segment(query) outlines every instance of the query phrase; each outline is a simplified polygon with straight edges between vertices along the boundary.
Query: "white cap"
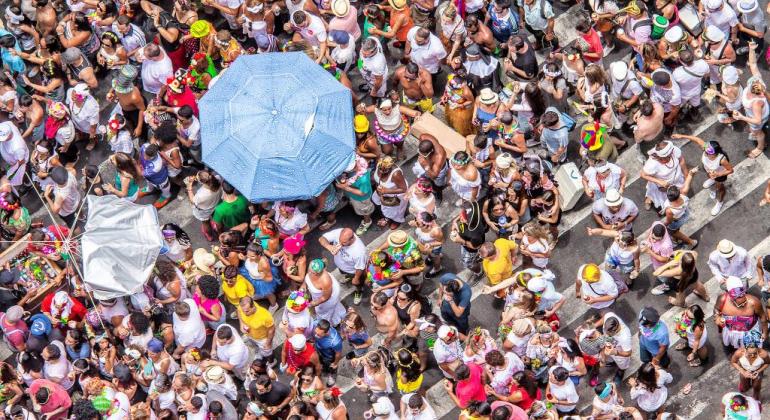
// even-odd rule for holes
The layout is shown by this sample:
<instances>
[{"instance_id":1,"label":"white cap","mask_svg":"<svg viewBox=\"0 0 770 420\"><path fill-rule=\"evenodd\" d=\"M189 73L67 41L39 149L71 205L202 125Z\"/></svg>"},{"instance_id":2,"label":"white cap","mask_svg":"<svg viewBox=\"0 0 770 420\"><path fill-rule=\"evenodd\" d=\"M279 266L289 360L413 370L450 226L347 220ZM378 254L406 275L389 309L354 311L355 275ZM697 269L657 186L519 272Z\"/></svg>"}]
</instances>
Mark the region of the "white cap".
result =
<instances>
[{"instance_id":1,"label":"white cap","mask_svg":"<svg viewBox=\"0 0 770 420\"><path fill-rule=\"evenodd\" d=\"M706 27L705 34L706 39L712 42L720 42L724 40L725 36L724 32L717 27L718 26L710 25Z\"/></svg>"},{"instance_id":2,"label":"white cap","mask_svg":"<svg viewBox=\"0 0 770 420\"><path fill-rule=\"evenodd\" d=\"M610 66L610 71L613 78L617 80L624 80L627 76L628 71L628 67L626 63L622 61L615 61Z\"/></svg>"},{"instance_id":3,"label":"white cap","mask_svg":"<svg viewBox=\"0 0 770 420\"><path fill-rule=\"evenodd\" d=\"M713 11L719 9L723 4L723 0L705 0L704 4L707 10Z\"/></svg>"},{"instance_id":4,"label":"white cap","mask_svg":"<svg viewBox=\"0 0 770 420\"><path fill-rule=\"evenodd\" d=\"M736 84L739 80L739 72L733 65L729 65L722 68L721 71L722 78L724 82L731 85Z\"/></svg>"},{"instance_id":5,"label":"white cap","mask_svg":"<svg viewBox=\"0 0 770 420\"><path fill-rule=\"evenodd\" d=\"M297 350L302 350L305 348L307 340L304 334L296 334L289 338L289 342L294 349Z\"/></svg>"},{"instance_id":6,"label":"white cap","mask_svg":"<svg viewBox=\"0 0 770 420\"><path fill-rule=\"evenodd\" d=\"M457 332L453 327L447 325L443 325L438 329L437 334L440 339L446 339L453 336L456 336Z\"/></svg>"},{"instance_id":7,"label":"white cap","mask_svg":"<svg viewBox=\"0 0 770 420\"><path fill-rule=\"evenodd\" d=\"M670 28L665 32L664 37L667 42L672 43L678 42L682 40L684 36L684 32L680 26L677 25Z\"/></svg>"},{"instance_id":8,"label":"white cap","mask_svg":"<svg viewBox=\"0 0 770 420\"><path fill-rule=\"evenodd\" d=\"M379 397L376 402L372 403L372 410L374 414L378 416L382 416L392 414L393 409L393 405L387 397Z\"/></svg>"},{"instance_id":9,"label":"white cap","mask_svg":"<svg viewBox=\"0 0 770 420\"><path fill-rule=\"evenodd\" d=\"M617 206L622 204L623 198L619 191L615 189L611 189L606 192L604 199L604 203L608 206Z\"/></svg>"},{"instance_id":10,"label":"white cap","mask_svg":"<svg viewBox=\"0 0 770 420\"><path fill-rule=\"evenodd\" d=\"M547 285L546 280L542 277L532 277L527 283L527 289L533 292L538 293L542 292L546 289Z\"/></svg>"}]
</instances>

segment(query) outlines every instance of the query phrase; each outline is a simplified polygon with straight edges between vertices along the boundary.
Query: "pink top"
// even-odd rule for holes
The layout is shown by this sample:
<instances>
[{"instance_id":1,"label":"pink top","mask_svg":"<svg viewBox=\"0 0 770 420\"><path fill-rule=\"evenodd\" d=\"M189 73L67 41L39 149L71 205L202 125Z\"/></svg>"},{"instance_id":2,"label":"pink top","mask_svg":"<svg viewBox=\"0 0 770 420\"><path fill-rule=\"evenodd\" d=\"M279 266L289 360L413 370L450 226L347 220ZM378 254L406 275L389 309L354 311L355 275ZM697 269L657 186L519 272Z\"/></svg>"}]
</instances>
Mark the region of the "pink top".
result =
<instances>
[{"instance_id":1,"label":"pink top","mask_svg":"<svg viewBox=\"0 0 770 420\"><path fill-rule=\"evenodd\" d=\"M192 298L198 306L201 306L206 312L211 313L211 309L215 306L220 304L219 299L207 299L203 300L202 296L195 293ZM199 315L203 321L211 321L202 314Z\"/></svg>"},{"instance_id":2,"label":"pink top","mask_svg":"<svg viewBox=\"0 0 770 420\"><path fill-rule=\"evenodd\" d=\"M328 30L341 30L347 32L351 37L353 42L357 41L361 35L361 30L357 21L357 8L351 5L348 13L344 18L336 17L332 18L328 25Z\"/></svg>"},{"instance_id":3,"label":"pink top","mask_svg":"<svg viewBox=\"0 0 770 420\"><path fill-rule=\"evenodd\" d=\"M44 387L48 389L50 393L50 397L46 403L41 405L41 414L44 414L52 412L62 407L67 408L57 415L48 417L49 420L62 420L66 419L68 410L72 403L67 391L62 386L47 379L36 379L31 384L28 390L30 395L35 395L40 388Z\"/></svg>"}]
</instances>

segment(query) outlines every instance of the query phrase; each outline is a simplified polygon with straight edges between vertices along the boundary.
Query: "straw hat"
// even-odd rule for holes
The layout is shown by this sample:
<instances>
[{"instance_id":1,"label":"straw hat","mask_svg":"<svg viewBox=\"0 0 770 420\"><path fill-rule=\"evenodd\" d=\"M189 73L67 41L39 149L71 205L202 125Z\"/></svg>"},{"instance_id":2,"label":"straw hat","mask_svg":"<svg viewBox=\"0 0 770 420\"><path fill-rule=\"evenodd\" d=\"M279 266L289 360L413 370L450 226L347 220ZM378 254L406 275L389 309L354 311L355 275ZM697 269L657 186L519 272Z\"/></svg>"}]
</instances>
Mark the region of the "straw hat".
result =
<instances>
[{"instance_id":1,"label":"straw hat","mask_svg":"<svg viewBox=\"0 0 770 420\"><path fill-rule=\"evenodd\" d=\"M493 104L498 101L498 95L489 88L485 88L481 90L480 95L480 102L487 105Z\"/></svg>"},{"instance_id":2,"label":"straw hat","mask_svg":"<svg viewBox=\"0 0 770 420\"><path fill-rule=\"evenodd\" d=\"M204 378L206 382L216 384L221 384L225 382L225 372L223 368L219 366L209 366L204 373Z\"/></svg>"},{"instance_id":3,"label":"straw hat","mask_svg":"<svg viewBox=\"0 0 770 420\"><path fill-rule=\"evenodd\" d=\"M211 25L208 21L204 20L196 20L190 27L190 35L194 37L199 39L209 35L211 29Z\"/></svg>"},{"instance_id":4,"label":"straw hat","mask_svg":"<svg viewBox=\"0 0 770 420\"><path fill-rule=\"evenodd\" d=\"M495 162L496 166L501 169L509 169L514 162L514 159L510 153L505 152L496 157Z\"/></svg>"},{"instance_id":5,"label":"straw hat","mask_svg":"<svg viewBox=\"0 0 770 420\"><path fill-rule=\"evenodd\" d=\"M736 251L734 243L726 239L722 239L718 244L717 249L720 254L725 258L729 258L735 255Z\"/></svg>"},{"instance_id":6,"label":"straw hat","mask_svg":"<svg viewBox=\"0 0 770 420\"><path fill-rule=\"evenodd\" d=\"M719 9L723 4L723 0L705 0L704 5L707 10L711 11L715 11Z\"/></svg>"},{"instance_id":7,"label":"straw hat","mask_svg":"<svg viewBox=\"0 0 770 420\"><path fill-rule=\"evenodd\" d=\"M350 8L350 4L348 0L333 0L331 6L331 10L334 15L338 17L345 17L348 13Z\"/></svg>"},{"instance_id":8,"label":"straw hat","mask_svg":"<svg viewBox=\"0 0 770 420\"><path fill-rule=\"evenodd\" d=\"M369 121L365 115L359 115L354 116L354 129L356 133L365 133L369 131L369 127L370 125Z\"/></svg>"},{"instance_id":9,"label":"straw hat","mask_svg":"<svg viewBox=\"0 0 770 420\"><path fill-rule=\"evenodd\" d=\"M388 0L389 5L395 10L399 11L404 9L407 5L407 0Z\"/></svg>"},{"instance_id":10,"label":"straw hat","mask_svg":"<svg viewBox=\"0 0 770 420\"><path fill-rule=\"evenodd\" d=\"M741 0L736 4L736 9L739 13L744 14L750 13L754 11L758 8L758 4L756 0Z\"/></svg>"},{"instance_id":11,"label":"straw hat","mask_svg":"<svg viewBox=\"0 0 770 420\"><path fill-rule=\"evenodd\" d=\"M396 248L404 246L408 240L408 234L404 231L399 229L394 231L390 233L387 240L389 245Z\"/></svg>"},{"instance_id":12,"label":"straw hat","mask_svg":"<svg viewBox=\"0 0 770 420\"><path fill-rule=\"evenodd\" d=\"M718 26L710 25L706 27L706 29L703 34L704 39L711 42L720 42L724 40L725 36L724 32L717 27Z\"/></svg>"},{"instance_id":13,"label":"straw hat","mask_svg":"<svg viewBox=\"0 0 770 420\"><path fill-rule=\"evenodd\" d=\"M199 248L194 251L193 256L193 261L196 267L200 270L208 274L214 274L211 268L216 262L216 257L205 249L203 248Z\"/></svg>"}]
</instances>

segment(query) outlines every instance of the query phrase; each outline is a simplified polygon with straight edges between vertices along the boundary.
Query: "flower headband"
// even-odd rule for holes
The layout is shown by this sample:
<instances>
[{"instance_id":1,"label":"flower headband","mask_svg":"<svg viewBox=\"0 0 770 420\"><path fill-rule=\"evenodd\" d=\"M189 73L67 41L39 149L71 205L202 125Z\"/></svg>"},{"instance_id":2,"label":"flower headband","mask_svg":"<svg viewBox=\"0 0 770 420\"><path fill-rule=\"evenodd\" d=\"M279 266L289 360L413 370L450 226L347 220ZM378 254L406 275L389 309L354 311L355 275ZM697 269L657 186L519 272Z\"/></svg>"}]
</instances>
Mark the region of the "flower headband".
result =
<instances>
[{"instance_id":1,"label":"flower headband","mask_svg":"<svg viewBox=\"0 0 770 420\"><path fill-rule=\"evenodd\" d=\"M545 76L555 78L561 76L562 72L558 69L554 71L549 71L546 66L543 67L543 72Z\"/></svg>"},{"instance_id":2,"label":"flower headband","mask_svg":"<svg viewBox=\"0 0 770 420\"><path fill-rule=\"evenodd\" d=\"M470 156L468 156L466 155L465 159L459 159L454 156L450 159L451 163L462 166L467 164L469 163L471 159Z\"/></svg>"},{"instance_id":3,"label":"flower headband","mask_svg":"<svg viewBox=\"0 0 770 420\"><path fill-rule=\"evenodd\" d=\"M13 204L9 203L7 199L8 195L8 193L2 193L4 194L0 194L0 209L7 211L13 211L19 208L20 206L19 202L17 200L17 202Z\"/></svg>"},{"instance_id":4,"label":"flower headband","mask_svg":"<svg viewBox=\"0 0 770 420\"><path fill-rule=\"evenodd\" d=\"M734 300L743 297L746 293L746 289L743 287L737 287L732 289L728 290L728 294L731 299Z\"/></svg>"},{"instance_id":5,"label":"flower headband","mask_svg":"<svg viewBox=\"0 0 770 420\"><path fill-rule=\"evenodd\" d=\"M731 398L730 401L730 409L735 412L739 412L747 410L748 408L746 404L742 404L738 402L733 398Z\"/></svg>"},{"instance_id":6,"label":"flower headband","mask_svg":"<svg viewBox=\"0 0 770 420\"><path fill-rule=\"evenodd\" d=\"M342 395L342 391L337 387L335 386L330 389L330 391L332 396L334 397L338 397Z\"/></svg>"}]
</instances>

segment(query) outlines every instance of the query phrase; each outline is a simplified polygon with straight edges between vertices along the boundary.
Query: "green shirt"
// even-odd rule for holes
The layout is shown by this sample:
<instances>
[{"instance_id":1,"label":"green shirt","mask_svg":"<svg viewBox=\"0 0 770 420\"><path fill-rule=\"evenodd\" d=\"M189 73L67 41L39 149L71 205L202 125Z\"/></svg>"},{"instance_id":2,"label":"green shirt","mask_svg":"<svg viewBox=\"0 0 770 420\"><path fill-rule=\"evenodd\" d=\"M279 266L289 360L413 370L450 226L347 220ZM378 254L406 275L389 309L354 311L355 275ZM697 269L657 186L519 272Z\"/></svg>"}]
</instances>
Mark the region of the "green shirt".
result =
<instances>
[{"instance_id":1,"label":"green shirt","mask_svg":"<svg viewBox=\"0 0 770 420\"><path fill-rule=\"evenodd\" d=\"M228 230L240 224L248 222L250 218L250 213L248 208L249 204L248 200L241 195L238 195L235 201L231 202L223 201L216 206L213 213L212 220L218 224L222 225L225 230Z\"/></svg>"},{"instance_id":2,"label":"green shirt","mask_svg":"<svg viewBox=\"0 0 770 420\"><path fill-rule=\"evenodd\" d=\"M357 195L351 192L345 191L345 193L349 199L356 201L364 201L368 199L372 196L371 175L371 171L367 170L365 174L360 177L350 186L357 189L364 195Z\"/></svg>"}]
</instances>

